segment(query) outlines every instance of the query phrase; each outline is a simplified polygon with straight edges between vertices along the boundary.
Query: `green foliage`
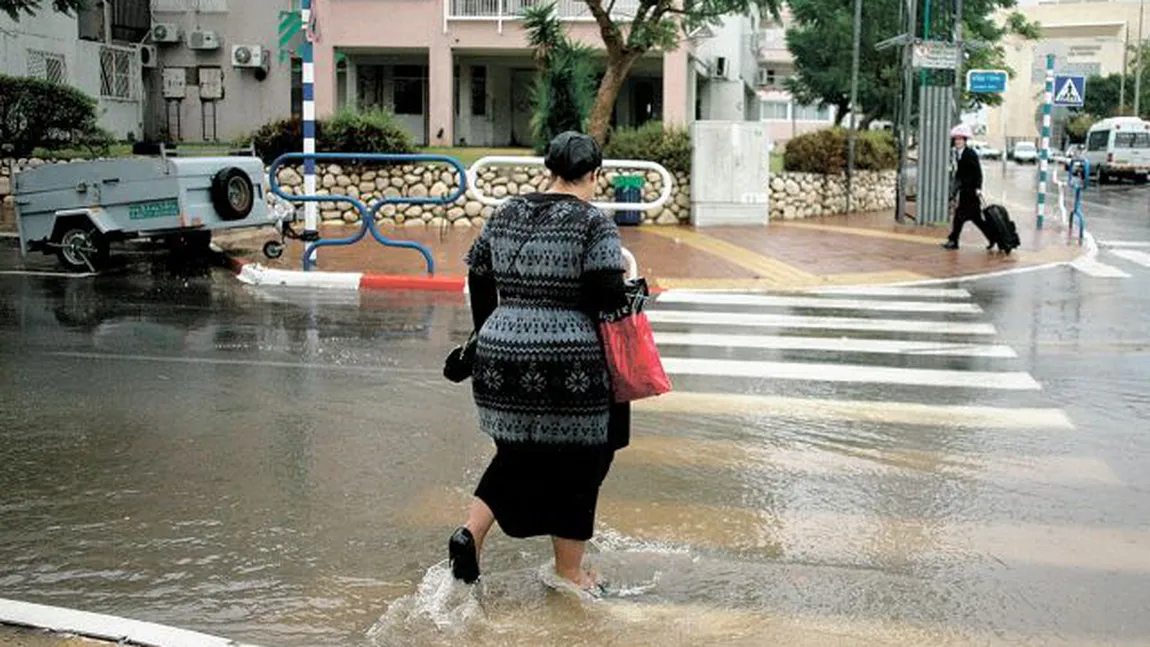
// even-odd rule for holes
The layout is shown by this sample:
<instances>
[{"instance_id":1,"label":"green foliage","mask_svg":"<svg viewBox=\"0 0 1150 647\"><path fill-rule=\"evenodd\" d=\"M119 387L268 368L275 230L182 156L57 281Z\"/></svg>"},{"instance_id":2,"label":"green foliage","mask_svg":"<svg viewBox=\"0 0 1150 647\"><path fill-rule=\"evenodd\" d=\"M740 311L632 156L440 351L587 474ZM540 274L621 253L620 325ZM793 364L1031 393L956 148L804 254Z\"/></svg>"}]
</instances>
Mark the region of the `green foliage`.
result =
<instances>
[{"instance_id":1,"label":"green foliage","mask_svg":"<svg viewBox=\"0 0 1150 647\"><path fill-rule=\"evenodd\" d=\"M399 125L391 114L380 110L358 113L345 109L333 117L317 121L317 150L324 152L409 154L415 150L409 134ZM302 148L303 133L301 119L294 118L278 119L263 125L249 139L259 156L268 163L286 153L300 152Z\"/></svg>"},{"instance_id":2,"label":"green foliage","mask_svg":"<svg viewBox=\"0 0 1150 647\"><path fill-rule=\"evenodd\" d=\"M87 148L98 154L105 152L112 141L112 136L97 125L97 102L79 90L68 86L32 78L0 75L0 143L11 149L11 155L26 156L38 147L53 150L68 147Z\"/></svg>"},{"instance_id":3,"label":"green foliage","mask_svg":"<svg viewBox=\"0 0 1150 647\"><path fill-rule=\"evenodd\" d=\"M1132 45L1128 53L1128 69L1132 71L1125 78L1125 106L1121 105L1123 78L1121 74L1113 74L1106 76L1092 76L1087 79L1084 105L1078 112L1097 116L1101 118L1117 116L1132 116L1135 95L1138 49ZM1142 83L1139 107L1143 117L1150 117L1150 64L1142 66ZM1145 45L1142 51L1143 61L1150 61L1150 45Z\"/></svg>"},{"instance_id":4,"label":"green foliage","mask_svg":"<svg viewBox=\"0 0 1150 647\"><path fill-rule=\"evenodd\" d=\"M410 136L400 125L391 113L379 109L362 112L343 110L331 118L321 122L321 131L317 143L325 152L357 152L409 154L415 150Z\"/></svg>"},{"instance_id":5,"label":"green foliage","mask_svg":"<svg viewBox=\"0 0 1150 647\"><path fill-rule=\"evenodd\" d=\"M13 20L18 22L22 14L30 16L34 15L42 9L43 0L0 0L0 11L4 12ZM70 14L75 11L80 11L88 6L88 0L52 0L51 4L54 11Z\"/></svg>"},{"instance_id":6,"label":"green foliage","mask_svg":"<svg viewBox=\"0 0 1150 647\"><path fill-rule=\"evenodd\" d=\"M800 103L836 106L839 119L849 112L853 38L853 2L846 0L788 0L794 23L787 31L787 45L794 57L796 74L786 85ZM900 48L874 49L877 43L898 35L902 30L901 0L866 0L863 7L860 46L859 104L863 122L894 117L897 111L902 67ZM1009 15L1002 27L993 22L996 11L1015 6L1015 0L966 0L964 4L964 39L989 43L990 47L971 50L965 64L967 69L1007 69L1002 41L1009 32L1026 38L1038 37L1037 26L1016 13ZM953 33L953 14L949 9L932 13L931 33L935 35ZM998 104L1002 98L996 95L967 95L964 99L969 106Z\"/></svg>"},{"instance_id":7,"label":"green foliage","mask_svg":"<svg viewBox=\"0 0 1150 647\"><path fill-rule=\"evenodd\" d=\"M636 129L619 129L613 132L604 151L605 157L612 159L630 159L650 161L659 163L672 172L688 173L690 169L692 149L689 133L685 128L665 128L661 122L650 122Z\"/></svg>"},{"instance_id":8,"label":"green foliage","mask_svg":"<svg viewBox=\"0 0 1150 647\"><path fill-rule=\"evenodd\" d=\"M541 153L553 137L564 131L584 132L594 99L594 76L593 51L588 47L572 42L567 36L553 4L527 8L524 13L524 26L537 63L540 69L532 88L532 105L531 128L535 151Z\"/></svg>"},{"instance_id":9,"label":"green foliage","mask_svg":"<svg viewBox=\"0 0 1150 647\"><path fill-rule=\"evenodd\" d=\"M1072 143L1084 143L1089 130L1098 120L1095 116L1087 113L1081 113L1071 118L1065 125L1066 134Z\"/></svg>"},{"instance_id":10,"label":"green foliage","mask_svg":"<svg viewBox=\"0 0 1150 647\"><path fill-rule=\"evenodd\" d=\"M787 143L784 158L784 167L787 171L826 174L842 174L847 170L849 144L848 131L841 128L830 128L816 131L793 138ZM856 170L867 171L890 170L897 166L897 147L892 135L886 131L859 131L856 148Z\"/></svg>"}]
</instances>

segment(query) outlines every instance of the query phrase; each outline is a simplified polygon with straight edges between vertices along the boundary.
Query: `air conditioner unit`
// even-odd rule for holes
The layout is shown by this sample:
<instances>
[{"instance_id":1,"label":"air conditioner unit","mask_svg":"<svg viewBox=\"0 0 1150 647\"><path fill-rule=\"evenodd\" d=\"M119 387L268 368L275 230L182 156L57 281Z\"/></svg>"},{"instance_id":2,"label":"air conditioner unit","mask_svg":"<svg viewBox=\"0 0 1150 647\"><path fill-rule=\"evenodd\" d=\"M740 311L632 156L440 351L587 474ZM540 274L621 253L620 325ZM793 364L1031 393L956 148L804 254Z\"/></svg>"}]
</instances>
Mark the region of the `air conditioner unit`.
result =
<instances>
[{"instance_id":1,"label":"air conditioner unit","mask_svg":"<svg viewBox=\"0 0 1150 647\"><path fill-rule=\"evenodd\" d=\"M180 42L181 32L180 28L177 24L169 23L157 23L152 26L151 31L151 38L153 42L158 43L171 44Z\"/></svg>"},{"instance_id":2,"label":"air conditioner unit","mask_svg":"<svg viewBox=\"0 0 1150 647\"><path fill-rule=\"evenodd\" d=\"M137 54L139 63L142 68L158 68L158 63L157 48L153 45L141 44L138 49Z\"/></svg>"},{"instance_id":3,"label":"air conditioner unit","mask_svg":"<svg viewBox=\"0 0 1150 647\"><path fill-rule=\"evenodd\" d=\"M191 31L188 35L188 47L193 50L216 50L220 48L221 44L219 36L217 32L208 30Z\"/></svg>"},{"instance_id":4,"label":"air conditioner unit","mask_svg":"<svg viewBox=\"0 0 1150 647\"><path fill-rule=\"evenodd\" d=\"M259 68L268 66L268 54L266 50L258 45L235 45L232 49L232 56L231 58L233 67L244 68Z\"/></svg>"}]
</instances>

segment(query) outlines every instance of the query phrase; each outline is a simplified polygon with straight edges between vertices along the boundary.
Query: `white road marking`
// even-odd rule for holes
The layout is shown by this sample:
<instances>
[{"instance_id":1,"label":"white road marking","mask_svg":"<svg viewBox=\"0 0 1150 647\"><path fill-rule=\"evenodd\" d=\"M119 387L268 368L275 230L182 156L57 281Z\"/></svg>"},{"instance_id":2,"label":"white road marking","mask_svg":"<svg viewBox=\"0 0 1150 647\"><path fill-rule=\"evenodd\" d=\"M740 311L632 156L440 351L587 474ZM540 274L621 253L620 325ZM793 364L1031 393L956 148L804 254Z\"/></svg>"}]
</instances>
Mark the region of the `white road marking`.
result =
<instances>
[{"instance_id":1,"label":"white road marking","mask_svg":"<svg viewBox=\"0 0 1150 647\"><path fill-rule=\"evenodd\" d=\"M1082 257L1072 262L1071 266L1077 270L1095 278L1130 278L1131 275L1113 266L1107 265L1089 257Z\"/></svg>"},{"instance_id":2,"label":"white road marking","mask_svg":"<svg viewBox=\"0 0 1150 647\"><path fill-rule=\"evenodd\" d=\"M753 313L736 313L671 310L652 308L646 312L651 323L673 323L811 329L920 333L966 335L995 335L994 325L984 323L915 321L901 320L783 315L773 315Z\"/></svg>"},{"instance_id":3,"label":"white road marking","mask_svg":"<svg viewBox=\"0 0 1150 647\"><path fill-rule=\"evenodd\" d=\"M1144 267L1150 267L1150 254L1141 251L1118 249L1110 250L1110 253L1123 259L1134 263Z\"/></svg>"},{"instance_id":4,"label":"white road marking","mask_svg":"<svg viewBox=\"0 0 1150 647\"><path fill-rule=\"evenodd\" d=\"M853 287L829 287L810 290L806 293L813 294L864 296L906 298L946 298L965 299L971 296L970 292L964 289L957 289L884 286L857 286Z\"/></svg>"},{"instance_id":5,"label":"white road marking","mask_svg":"<svg viewBox=\"0 0 1150 647\"><path fill-rule=\"evenodd\" d=\"M1017 358L1016 352L1008 346L921 341L883 340L824 337L729 335L698 333L683 333L655 332L655 341L660 346L697 346L727 348L747 348L781 350L808 350L834 352L849 352L925 356L979 357L996 358Z\"/></svg>"},{"instance_id":6,"label":"white road marking","mask_svg":"<svg viewBox=\"0 0 1150 647\"><path fill-rule=\"evenodd\" d=\"M940 313L954 313L977 314L983 311L977 304L965 303L898 301L882 301L858 299L843 299L802 296L786 296L671 290L658 295L658 303L725 305L768 307L777 307L895 312Z\"/></svg>"},{"instance_id":7,"label":"white road marking","mask_svg":"<svg viewBox=\"0 0 1150 647\"><path fill-rule=\"evenodd\" d=\"M932 429L973 428L1028 430L1074 430L1074 424L1062 410L1049 408L1005 408L984 406L938 405L891 401L843 400L723 393L706 393L675 391L665 395L632 403L636 411L692 415L739 416L748 418L769 417L803 421L840 422L858 422L895 425L911 425L928 427Z\"/></svg>"},{"instance_id":8,"label":"white road marking","mask_svg":"<svg viewBox=\"0 0 1150 647\"><path fill-rule=\"evenodd\" d=\"M1135 241L1107 240L1105 241L1099 241L1099 245L1105 248L1150 248L1150 241Z\"/></svg>"},{"instance_id":9,"label":"white road marking","mask_svg":"<svg viewBox=\"0 0 1150 647\"><path fill-rule=\"evenodd\" d=\"M1016 390L1041 390L1041 385L1025 372L996 372L919 369L847 364L767 362L664 357L663 362L665 370L672 375L686 375L794 380L850 383L953 387Z\"/></svg>"}]
</instances>

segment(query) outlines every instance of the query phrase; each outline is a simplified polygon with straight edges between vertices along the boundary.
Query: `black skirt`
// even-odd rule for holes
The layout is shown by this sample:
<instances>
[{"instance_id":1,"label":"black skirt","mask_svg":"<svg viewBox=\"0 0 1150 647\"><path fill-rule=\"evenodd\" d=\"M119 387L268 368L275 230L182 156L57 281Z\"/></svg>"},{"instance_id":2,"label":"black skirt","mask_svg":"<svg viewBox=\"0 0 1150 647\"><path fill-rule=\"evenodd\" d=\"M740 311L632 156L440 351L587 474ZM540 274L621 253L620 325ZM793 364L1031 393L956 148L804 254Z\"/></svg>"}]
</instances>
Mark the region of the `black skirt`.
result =
<instances>
[{"instance_id":1,"label":"black skirt","mask_svg":"<svg viewBox=\"0 0 1150 647\"><path fill-rule=\"evenodd\" d=\"M600 487L609 470L615 451L611 446L592 447L572 446L555 447L532 444L515 444L497 443L497 452L478 484L475 495L491 508L500 527L507 536L522 538L546 535L585 542L593 536L595 515Z\"/></svg>"}]
</instances>

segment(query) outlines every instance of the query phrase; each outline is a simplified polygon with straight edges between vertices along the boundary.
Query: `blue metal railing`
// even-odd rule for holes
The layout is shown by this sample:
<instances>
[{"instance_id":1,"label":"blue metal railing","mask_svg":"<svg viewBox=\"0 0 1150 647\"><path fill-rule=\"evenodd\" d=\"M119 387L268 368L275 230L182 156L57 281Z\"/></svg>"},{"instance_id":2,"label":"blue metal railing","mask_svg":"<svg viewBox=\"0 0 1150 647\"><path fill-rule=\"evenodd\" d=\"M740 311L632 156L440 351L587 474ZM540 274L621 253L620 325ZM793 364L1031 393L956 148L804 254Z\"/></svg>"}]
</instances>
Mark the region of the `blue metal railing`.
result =
<instances>
[{"instance_id":1,"label":"blue metal railing","mask_svg":"<svg viewBox=\"0 0 1150 647\"><path fill-rule=\"evenodd\" d=\"M375 225L375 216L384 205L391 204L419 205L423 204L444 205L453 203L467 192L467 170L457 159L440 155L421 155L358 153L289 153L279 157L269 166L269 180L272 193L286 200L296 202L342 202L352 204L359 212L361 219L361 227L356 233L344 238L322 239L310 242L305 248L302 260L303 270L308 271L315 268L315 252L319 247L356 244L369 232L377 242L388 247L411 249L421 252L426 262L428 274L435 275L435 263L430 251L425 245L412 241L391 239L383 235ZM297 195L285 193L280 186L277 177L278 171L284 164L304 161L310 159L318 162L333 161L349 163L361 162L424 163L441 163L452 167L459 175L459 185L453 193L439 197L384 197L368 205L357 198L344 195Z\"/></svg>"}]
</instances>

